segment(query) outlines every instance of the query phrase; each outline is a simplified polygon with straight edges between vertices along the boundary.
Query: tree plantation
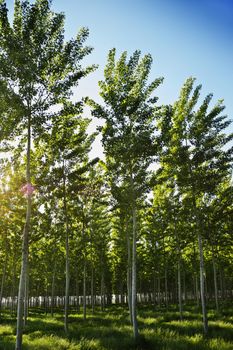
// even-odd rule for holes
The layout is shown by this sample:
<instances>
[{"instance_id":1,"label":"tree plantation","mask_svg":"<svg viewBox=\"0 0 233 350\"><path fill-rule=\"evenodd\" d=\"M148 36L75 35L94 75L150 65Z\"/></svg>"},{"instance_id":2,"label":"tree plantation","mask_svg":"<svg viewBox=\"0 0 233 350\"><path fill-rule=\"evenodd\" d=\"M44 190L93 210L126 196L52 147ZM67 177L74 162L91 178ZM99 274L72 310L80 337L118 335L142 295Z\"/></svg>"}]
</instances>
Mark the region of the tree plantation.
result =
<instances>
[{"instance_id":1,"label":"tree plantation","mask_svg":"<svg viewBox=\"0 0 233 350\"><path fill-rule=\"evenodd\" d=\"M87 96L77 99L76 94L80 81L97 69L96 65L85 66L85 59L93 50L85 44L89 34L88 29L82 27L73 39L65 40L64 25L64 14L52 12L50 0L21 1L15 0L13 20L8 14L6 1L0 0L0 262L0 349L115 349L201 349L230 350L233 346L233 274L233 258L232 243L233 223L232 144L231 121L224 113L224 103L209 94L203 97L200 86L192 76L185 81L177 100L169 105L161 105L155 92L163 82L163 78L152 77L152 57L137 50L131 55L111 49L108 55L103 78L99 83L99 93L102 102L98 103ZM91 158L89 154L97 134L101 134L105 159ZM104 124L91 134L88 129L93 118L87 117L85 105L91 109L91 115Z\"/></svg>"}]
</instances>

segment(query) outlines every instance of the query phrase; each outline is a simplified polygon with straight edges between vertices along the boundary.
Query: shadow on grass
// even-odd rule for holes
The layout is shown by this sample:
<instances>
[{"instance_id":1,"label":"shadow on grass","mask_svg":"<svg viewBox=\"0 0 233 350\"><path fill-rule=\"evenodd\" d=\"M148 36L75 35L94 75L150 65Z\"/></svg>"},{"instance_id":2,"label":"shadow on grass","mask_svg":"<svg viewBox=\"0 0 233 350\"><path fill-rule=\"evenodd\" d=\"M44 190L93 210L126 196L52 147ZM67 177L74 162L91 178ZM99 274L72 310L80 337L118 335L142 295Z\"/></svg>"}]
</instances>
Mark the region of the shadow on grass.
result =
<instances>
[{"instance_id":1,"label":"shadow on grass","mask_svg":"<svg viewBox=\"0 0 233 350\"><path fill-rule=\"evenodd\" d=\"M173 310L167 311L150 310L146 308L139 310L139 320L140 336L137 342L134 341L127 311L121 307L115 308L114 307L103 313L97 310L94 315L89 314L85 322L80 314L71 314L69 318L69 333L66 337L63 326L63 314L56 314L54 318L38 313L30 313L24 337L24 350L155 350L231 350L233 347L230 341L233 340L233 324L225 322L225 318L214 321L210 321L209 336L205 339L202 334L201 314L192 313L192 309L184 313L184 321L179 321L179 313ZM6 316L0 333L0 350L14 350L15 333L15 319ZM210 319L216 319L215 315Z\"/></svg>"}]
</instances>

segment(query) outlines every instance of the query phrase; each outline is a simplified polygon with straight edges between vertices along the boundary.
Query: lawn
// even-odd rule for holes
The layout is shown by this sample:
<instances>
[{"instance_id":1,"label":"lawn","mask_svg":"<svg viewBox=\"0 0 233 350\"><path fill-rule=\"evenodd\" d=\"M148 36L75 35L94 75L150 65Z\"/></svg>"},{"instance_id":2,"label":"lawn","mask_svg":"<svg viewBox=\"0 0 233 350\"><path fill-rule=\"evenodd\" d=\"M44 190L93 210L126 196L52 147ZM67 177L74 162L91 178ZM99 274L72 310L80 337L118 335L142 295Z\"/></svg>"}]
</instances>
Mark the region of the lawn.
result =
<instances>
[{"instance_id":1,"label":"lawn","mask_svg":"<svg viewBox=\"0 0 233 350\"><path fill-rule=\"evenodd\" d=\"M184 314L184 320L180 322L178 312L171 307L168 311L163 309L157 310L147 307L140 308L138 314L138 318L140 333L140 339L136 345L132 336L132 330L129 321L127 310L121 307L109 307L105 312L97 311L94 315L88 313L86 321L82 320L82 315L73 313L70 316L70 328L68 336L65 335L63 328L63 318L62 314L56 313L54 318L41 312L31 311L28 321L23 340L24 345L22 349L29 350L129 350L133 349L142 350L233 350L233 323L232 310L229 308L218 314L211 309L208 314L209 320L209 335L205 338L202 333L201 314L190 307ZM15 319L4 313L0 326L0 350L13 350L15 342Z\"/></svg>"}]
</instances>

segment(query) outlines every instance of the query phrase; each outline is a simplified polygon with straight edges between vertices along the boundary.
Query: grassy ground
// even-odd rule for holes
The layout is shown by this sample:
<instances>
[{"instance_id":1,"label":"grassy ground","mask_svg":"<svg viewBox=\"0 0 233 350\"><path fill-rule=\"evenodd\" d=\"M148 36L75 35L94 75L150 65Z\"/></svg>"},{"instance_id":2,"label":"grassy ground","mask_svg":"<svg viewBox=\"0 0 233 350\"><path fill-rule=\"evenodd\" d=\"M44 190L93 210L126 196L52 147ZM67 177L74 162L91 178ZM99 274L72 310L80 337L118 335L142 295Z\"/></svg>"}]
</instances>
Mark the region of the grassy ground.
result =
<instances>
[{"instance_id":1,"label":"grassy ground","mask_svg":"<svg viewBox=\"0 0 233 350\"><path fill-rule=\"evenodd\" d=\"M94 316L89 313L86 321L82 321L82 315L75 314L71 314L70 319L70 330L67 338L63 330L63 318L61 314L56 314L54 318L38 312L31 312L25 332L23 340L25 350L137 350L227 350L233 350L233 314L229 308L217 315L214 311L209 311L209 334L207 338L203 338L202 331L201 315L192 308L185 312L183 322L179 321L179 315L176 309L164 310L154 310L148 307L141 308L138 313L138 317L140 333L140 338L137 344L135 344L132 336L132 330L129 321L127 310L120 307L112 307L104 312L97 311ZM0 350L13 350L15 342L15 319L5 314L1 321L0 328Z\"/></svg>"}]
</instances>

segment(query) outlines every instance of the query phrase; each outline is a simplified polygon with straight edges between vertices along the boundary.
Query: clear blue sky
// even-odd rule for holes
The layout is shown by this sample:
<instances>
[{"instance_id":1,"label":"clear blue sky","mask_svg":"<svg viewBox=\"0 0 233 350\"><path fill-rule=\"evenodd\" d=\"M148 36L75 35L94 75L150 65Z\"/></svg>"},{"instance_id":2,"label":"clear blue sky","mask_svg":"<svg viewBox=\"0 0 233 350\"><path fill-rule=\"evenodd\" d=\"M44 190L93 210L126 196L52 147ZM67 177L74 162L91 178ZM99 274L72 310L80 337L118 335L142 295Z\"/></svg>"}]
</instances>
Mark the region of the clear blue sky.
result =
<instances>
[{"instance_id":1,"label":"clear blue sky","mask_svg":"<svg viewBox=\"0 0 233 350\"><path fill-rule=\"evenodd\" d=\"M150 52L154 59L151 77L164 76L165 80L163 86L158 90L162 102L172 102L177 96L180 88L186 78L191 75L197 78L198 82L203 84L203 93L213 92L216 99L221 98L225 99L228 114L233 116L233 0L227 0L136 0L88 0L84 1L78 0L53 0L53 10L66 12L66 32L68 37L74 35L80 26L87 26L90 30L90 35L88 43L94 47L93 53L90 57L90 62L96 63L100 65L99 71L93 76L93 82L91 89L98 91L94 80L96 76L101 76L109 48L116 47L119 53L126 49L130 54L136 49L140 49L144 53Z\"/></svg>"},{"instance_id":2,"label":"clear blue sky","mask_svg":"<svg viewBox=\"0 0 233 350\"><path fill-rule=\"evenodd\" d=\"M187 77L192 76L197 77L197 82L203 85L203 96L211 92L215 95L213 101L224 98L226 106L226 113L233 120L233 0L108 0L53 0L52 8L57 12L63 11L66 15L66 37L69 38L75 35L81 26L87 26L90 30L88 44L94 47L94 51L88 59L89 63L99 64L99 69L80 85L79 94L98 98L98 82L101 78L109 49L116 47L119 54L126 49L130 54L136 49L140 49L143 54L150 52L154 59L151 75L151 79L160 76L166 78L163 84L158 90L158 94L161 103L173 103L176 98L183 83ZM7 0L7 4L12 8L13 0Z\"/></svg>"}]
</instances>

